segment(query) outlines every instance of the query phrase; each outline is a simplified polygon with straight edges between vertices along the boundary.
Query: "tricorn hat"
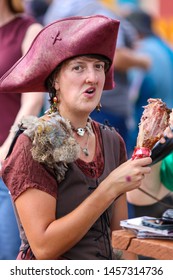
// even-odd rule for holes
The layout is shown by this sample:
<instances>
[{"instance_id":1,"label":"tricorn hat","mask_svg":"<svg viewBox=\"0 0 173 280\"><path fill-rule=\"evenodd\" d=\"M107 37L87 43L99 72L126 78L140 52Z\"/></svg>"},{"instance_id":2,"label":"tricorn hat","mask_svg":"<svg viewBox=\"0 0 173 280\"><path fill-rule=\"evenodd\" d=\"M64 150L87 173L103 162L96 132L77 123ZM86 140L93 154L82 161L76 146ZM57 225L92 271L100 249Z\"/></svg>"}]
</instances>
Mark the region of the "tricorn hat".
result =
<instances>
[{"instance_id":1,"label":"tricorn hat","mask_svg":"<svg viewBox=\"0 0 173 280\"><path fill-rule=\"evenodd\" d=\"M59 64L67 59L77 56L89 54L99 54L109 59L111 64L112 64L114 56L119 25L119 21L100 15L95 15L91 16L85 17L80 16L65 18L54 22L44 27L38 34L33 41L27 53L12 66L0 79L0 93L12 92L16 93L27 92L32 92L36 91L40 92L47 91L45 85L45 81L51 73ZM113 76L113 67L111 67L106 74L104 89L111 89L114 87Z\"/></svg>"}]
</instances>

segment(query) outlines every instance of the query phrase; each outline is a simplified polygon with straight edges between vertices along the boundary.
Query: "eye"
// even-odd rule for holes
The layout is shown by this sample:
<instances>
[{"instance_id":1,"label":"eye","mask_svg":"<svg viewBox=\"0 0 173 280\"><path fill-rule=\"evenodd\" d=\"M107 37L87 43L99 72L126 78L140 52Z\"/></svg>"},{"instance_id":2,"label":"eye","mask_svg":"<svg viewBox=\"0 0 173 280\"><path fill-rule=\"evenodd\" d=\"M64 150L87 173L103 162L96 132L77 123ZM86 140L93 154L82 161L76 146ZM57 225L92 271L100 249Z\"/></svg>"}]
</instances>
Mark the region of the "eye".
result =
<instances>
[{"instance_id":1,"label":"eye","mask_svg":"<svg viewBox=\"0 0 173 280\"><path fill-rule=\"evenodd\" d=\"M97 63L95 64L95 68L100 71L104 70L104 63L102 62Z\"/></svg>"},{"instance_id":2,"label":"eye","mask_svg":"<svg viewBox=\"0 0 173 280\"><path fill-rule=\"evenodd\" d=\"M73 66L72 70L73 70L77 72L82 72L84 68L82 65L77 65Z\"/></svg>"}]
</instances>

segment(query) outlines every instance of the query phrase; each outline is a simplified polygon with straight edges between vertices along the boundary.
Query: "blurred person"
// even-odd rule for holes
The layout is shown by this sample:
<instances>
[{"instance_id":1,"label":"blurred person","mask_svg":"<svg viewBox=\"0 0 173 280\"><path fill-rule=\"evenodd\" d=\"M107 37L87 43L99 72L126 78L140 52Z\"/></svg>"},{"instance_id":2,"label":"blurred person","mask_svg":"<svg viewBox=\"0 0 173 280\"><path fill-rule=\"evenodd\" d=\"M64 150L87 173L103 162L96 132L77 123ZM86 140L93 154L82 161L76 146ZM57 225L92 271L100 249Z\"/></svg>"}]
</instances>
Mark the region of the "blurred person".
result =
<instances>
[{"instance_id":1,"label":"blurred person","mask_svg":"<svg viewBox=\"0 0 173 280\"><path fill-rule=\"evenodd\" d=\"M152 22L152 17L146 12L139 9L134 11L133 11L126 16L126 18L133 26L137 30L138 38L136 46L136 52L140 54L140 53L144 53L149 56L151 60L151 64L150 68L146 71L142 71L134 68L130 72L131 85L130 92L130 98L133 103L134 127L132 135L133 137L131 141L132 145L132 149L134 147L138 131L138 126L142 112L143 108L147 103L148 98L160 98L166 103L169 108L173 108L173 52L169 45L165 42L154 32Z\"/></svg>"},{"instance_id":2,"label":"blurred person","mask_svg":"<svg viewBox=\"0 0 173 280\"><path fill-rule=\"evenodd\" d=\"M11 153L4 162L2 170L2 177L9 189L14 202L22 238L22 243L19 254L17 259L33 259L46 260L50 259L107 260L116 258L111 245L111 231L120 228L120 220L127 217L126 192L139 187L144 175L150 172L151 157L126 161L127 157L124 141L114 128L110 128L93 121L89 116L100 101L103 89L111 89L114 85L112 67L114 57L119 21L100 15L95 16L65 18L54 22L44 28L35 39L28 53L6 74L0 80L0 92L13 91L14 96L19 91L48 91L50 95L50 110L42 117L22 120L24 131L18 138ZM136 259L135 255L124 252L123 259Z\"/></svg>"},{"instance_id":3,"label":"blurred person","mask_svg":"<svg viewBox=\"0 0 173 280\"><path fill-rule=\"evenodd\" d=\"M26 2L26 7L28 14L32 15L37 21L38 22L42 24L43 24L43 19L44 15L46 12L51 2L51 0L31 0L28 2Z\"/></svg>"},{"instance_id":4,"label":"blurred person","mask_svg":"<svg viewBox=\"0 0 173 280\"><path fill-rule=\"evenodd\" d=\"M44 25L48 24L55 20L71 16L86 16L98 14L104 14L105 16L109 16L115 18L115 14L112 14L111 10L107 9L104 4L97 0L82 0L84 1L76 0L63 0L65 1L57 0L52 0L44 16L44 17L43 21Z\"/></svg>"},{"instance_id":5,"label":"blurred person","mask_svg":"<svg viewBox=\"0 0 173 280\"><path fill-rule=\"evenodd\" d=\"M134 49L134 45L136 38L136 34L132 26L125 20L122 17L118 16L117 17L120 21L120 29L115 56L114 69L114 78L116 82L116 87L113 89L108 91L104 91L101 99L100 108L94 111L91 116L98 121L102 123L106 121L112 126L116 128L123 138L126 144L128 155L129 157L131 153L131 145L129 142L130 140L132 116L132 105L129 96L130 82L128 74L129 70L133 67L136 67L140 69L145 70L150 67L150 61L149 57L143 54L137 54Z\"/></svg>"},{"instance_id":6,"label":"blurred person","mask_svg":"<svg viewBox=\"0 0 173 280\"><path fill-rule=\"evenodd\" d=\"M102 123L106 122L117 129L125 141L128 151L129 131L128 133L131 118L132 110L131 105L128 94L129 87L128 70L132 67L138 67L143 69L147 69L150 65L150 61L147 56L142 54L138 54L133 50L133 46L136 38L136 34L134 28L122 18L118 15L112 10L107 8L104 4L99 1L95 0L85 0L81 1L77 0L63 0L65 1L54 0L48 9L45 15L44 19L44 23L47 24L53 20L75 15L79 15L86 16L96 14L101 14L112 18L116 18L120 20L120 27L118 35L114 67L115 67L114 78L116 82L116 86L113 90L105 91L102 96L101 101L101 106L103 107L98 106L96 111L92 112L91 117L97 121Z\"/></svg>"},{"instance_id":7,"label":"blurred person","mask_svg":"<svg viewBox=\"0 0 173 280\"><path fill-rule=\"evenodd\" d=\"M25 54L36 34L41 30L42 26L34 21L36 20L27 16L24 11L23 1L17 0L0 0L0 33L1 41L0 62L1 60L0 69L0 76L2 76L21 56ZM16 123L25 115L36 115L40 112L43 102L43 94L29 93L16 94L15 96L9 92L0 95L0 116L1 120L0 125L0 164L2 165L5 158L14 135L12 131L10 133L11 126ZM15 259L20 245L20 239L16 221L8 190L0 177L0 259Z\"/></svg>"}]
</instances>

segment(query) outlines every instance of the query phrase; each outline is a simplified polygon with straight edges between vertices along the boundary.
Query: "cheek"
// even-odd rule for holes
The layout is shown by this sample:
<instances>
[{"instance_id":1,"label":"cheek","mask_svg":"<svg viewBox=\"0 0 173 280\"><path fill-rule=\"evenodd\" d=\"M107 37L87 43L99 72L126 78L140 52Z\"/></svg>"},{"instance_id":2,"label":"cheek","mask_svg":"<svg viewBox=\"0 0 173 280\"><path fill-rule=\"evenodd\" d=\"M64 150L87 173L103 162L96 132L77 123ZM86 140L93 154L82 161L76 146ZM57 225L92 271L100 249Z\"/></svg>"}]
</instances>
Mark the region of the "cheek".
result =
<instances>
[{"instance_id":1,"label":"cheek","mask_svg":"<svg viewBox=\"0 0 173 280\"><path fill-rule=\"evenodd\" d=\"M104 75L101 75L100 80L100 84L103 88L104 87L106 76L105 78L105 74L103 74Z\"/></svg>"},{"instance_id":2,"label":"cheek","mask_svg":"<svg viewBox=\"0 0 173 280\"><path fill-rule=\"evenodd\" d=\"M62 91L63 92L66 87L67 82L69 81L67 79L66 81L63 77L59 77L58 81L56 81L55 85L55 89L61 92Z\"/></svg>"}]
</instances>

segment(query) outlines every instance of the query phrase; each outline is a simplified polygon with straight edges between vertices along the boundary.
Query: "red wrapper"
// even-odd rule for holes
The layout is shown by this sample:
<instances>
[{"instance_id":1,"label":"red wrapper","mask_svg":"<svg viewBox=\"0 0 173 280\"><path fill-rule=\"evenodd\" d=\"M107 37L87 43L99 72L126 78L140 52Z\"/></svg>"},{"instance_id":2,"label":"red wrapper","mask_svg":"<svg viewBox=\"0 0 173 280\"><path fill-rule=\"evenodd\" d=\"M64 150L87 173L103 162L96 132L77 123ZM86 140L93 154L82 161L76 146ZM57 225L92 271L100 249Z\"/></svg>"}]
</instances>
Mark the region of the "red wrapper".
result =
<instances>
[{"instance_id":1,"label":"red wrapper","mask_svg":"<svg viewBox=\"0 0 173 280\"><path fill-rule=\"evenodd\" d=\"M148 157L151 155L151 150L148 148L144 147L138 148L140 147L136 147L133 152L132 156L132 160L141 158Z\"/></svg>"}]
</instances>

